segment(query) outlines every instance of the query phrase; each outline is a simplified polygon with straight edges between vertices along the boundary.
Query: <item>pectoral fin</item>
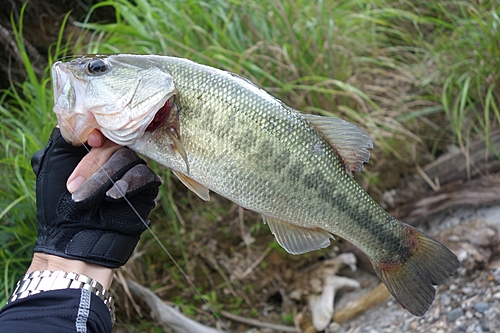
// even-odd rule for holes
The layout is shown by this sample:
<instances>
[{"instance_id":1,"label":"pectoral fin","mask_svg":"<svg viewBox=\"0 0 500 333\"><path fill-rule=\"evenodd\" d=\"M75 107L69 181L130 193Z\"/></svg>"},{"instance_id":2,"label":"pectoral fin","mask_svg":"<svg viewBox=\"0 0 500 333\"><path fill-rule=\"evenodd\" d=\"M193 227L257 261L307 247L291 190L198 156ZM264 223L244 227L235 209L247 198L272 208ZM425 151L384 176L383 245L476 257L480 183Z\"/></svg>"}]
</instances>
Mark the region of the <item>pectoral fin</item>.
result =
<instances>
[{"instance_id":1,"label":"pectoral fin","mask_svg":"<svg viewBox=\"0 0 500 333\"><path fill-rule=\"evenodd\" d=\"M209 189L203 185L187 176L185 174L172 170L172 171L182 183L197 195L203 200L205 201L209 201L210 200Z\"/></svg>"},{"instance_id":2,"label":"pectoral fin","mask_svg":"<svg viewBox=\"0 0 500 333\"><path fill-rule=\"evenodd\" d=\"M179 153L181 157L184 161L186 165L186 169L188 174L190 173L189 165L188 163L187 154L182 143L178 137L178 136L175 131L171 131L173 132L170 135L170 136L174 145L174 149Z\"/></svg>"},{"instance_id":3,"label":"pectoral fin","mask_svg":"<svg viewBox=\"0 0 500 333\"><path fill-rule=\"evenodd\" d=\"M330 245L330 239L334 239L333 235L326 231L321 229L313 229L297 226L287 222L264 216L263 215L264 222L268 224L272 233L274 234L278 242L288 253L295 254L300 254L324 248Z\"/></svg>"}]
</instances>

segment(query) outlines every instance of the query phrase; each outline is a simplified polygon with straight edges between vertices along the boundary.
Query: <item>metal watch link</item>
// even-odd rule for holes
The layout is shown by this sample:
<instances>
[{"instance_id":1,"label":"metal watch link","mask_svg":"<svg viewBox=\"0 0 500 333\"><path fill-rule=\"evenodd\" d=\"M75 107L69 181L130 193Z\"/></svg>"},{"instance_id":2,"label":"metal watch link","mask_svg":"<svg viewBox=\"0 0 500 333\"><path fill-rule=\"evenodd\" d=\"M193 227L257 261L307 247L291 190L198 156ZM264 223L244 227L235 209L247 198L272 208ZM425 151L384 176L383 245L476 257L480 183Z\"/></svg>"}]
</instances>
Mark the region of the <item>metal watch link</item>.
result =
<instances>
[{"instance_id":1,"label":"metal watch link","mask_svg":"<svg viewBox=\"0 0 500 333\"><path fill-rule=\"evenodd\" d=\"M114 301L108 290L107 290L97 281L87 276L74 273L70 273L62 271L55 271L45 270L43 271L35 271L25 275L18 281L15 289L8 301L7 304L11 303L19 299L45 291L67 289L85 289L90 291L103 300L110 312L113 324L115 321L115 310Z\"/></svg>"}]
</instances>

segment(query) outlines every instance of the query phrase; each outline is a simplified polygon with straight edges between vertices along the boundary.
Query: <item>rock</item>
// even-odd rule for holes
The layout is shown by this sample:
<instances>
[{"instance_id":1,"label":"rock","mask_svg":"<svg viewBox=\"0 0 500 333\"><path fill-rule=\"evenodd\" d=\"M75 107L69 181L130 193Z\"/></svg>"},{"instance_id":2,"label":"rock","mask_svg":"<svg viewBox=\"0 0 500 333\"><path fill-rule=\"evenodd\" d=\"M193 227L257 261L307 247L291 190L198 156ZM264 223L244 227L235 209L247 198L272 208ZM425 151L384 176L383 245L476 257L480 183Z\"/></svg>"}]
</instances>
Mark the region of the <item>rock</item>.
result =
<instances>
[{"instance_id":1,"label":"rock","mask_svg":"<svg viewBox=\"0 0 500 333\"><path fill-rule=\"evenodd\" d=\"M474 292L473 288L467 286L462 288L462 293L468 296L471 296Z\"/></svg>"},{"instance_id":2,"label":"rock","mask_svg":"<svg viewBox=\"0 0 500 333\"><path fill-rule=\"evenodd\" d=\"M450 305L451 301L451 299L449 295L445 293L440 295L440 301L443 306L447 306Z\"/></svg>"},{"instance_id":3,"label":"rock","mask_svg":"<svg viewBox=\"0 0 500 333\"><path fill-rule=\"evenodd\" d=\"M472 312L470 311L466 311L465 316L467 319L472 319L474 316Z\"/></svg>"},{"instance_id":4,"label":"rock","mask_svg":"<svg viewBox=\"0 0 500 333\"><path fill-rule=\"evenodd\" d=\"M483 319L480 324L481 327L483 331L488 332L490 331L490 322L488 320L484 319Z\"/></svg>"},{"instance_id":5,"label":"rock","mask_svg":"<svg viewBox=\"0 0 500 333\"><path fill-rule=\"evenodd\" d=\"M473 324L475 325L471 325L467 328L466 333L483 333L483 331L482 327L478 324Z\"/></svg>"},{"instance_id":6,"label":"rock","mask_svg":"<svg viewBox=\"0 0 500 333\"><path fill-rule=\"evenodd\" d=\"M345 333L346 331L347 330L338 323L334 322L332 322L328 327L328 332L333 333Z\"/></svg>"},{"instance_id":7,"label":"rock","mask_svg":"<svg viewBox=\"0 0 500 333\"><path fill-rule=\"evenodd\" d=\"M486 310L490 307L490 304L486 302L479 302L474 305L474 309L478 312L482 314L484 314Z\"/></svg>"},{"instance_id":8,"label":"rock","mask_svg":"<svg viewBox=\"0 0 500 333\"><path fill-rule=\"evenodd\" d=\"M494 271L493 276L493 278L496 284L500 285L500 268L498 268Z\"/></svg>"},{"instance_id":9,"label":"rock","mask_svg":"<svg viewBox=\"0 0 500 333\"><path fill-rule=\"evenodd\" d=\"M463 309L459 307L452 310L447 314L447 321L449 322L453 322L457 320L459 318L464 315Z\"/></svg>"}]
</instances>

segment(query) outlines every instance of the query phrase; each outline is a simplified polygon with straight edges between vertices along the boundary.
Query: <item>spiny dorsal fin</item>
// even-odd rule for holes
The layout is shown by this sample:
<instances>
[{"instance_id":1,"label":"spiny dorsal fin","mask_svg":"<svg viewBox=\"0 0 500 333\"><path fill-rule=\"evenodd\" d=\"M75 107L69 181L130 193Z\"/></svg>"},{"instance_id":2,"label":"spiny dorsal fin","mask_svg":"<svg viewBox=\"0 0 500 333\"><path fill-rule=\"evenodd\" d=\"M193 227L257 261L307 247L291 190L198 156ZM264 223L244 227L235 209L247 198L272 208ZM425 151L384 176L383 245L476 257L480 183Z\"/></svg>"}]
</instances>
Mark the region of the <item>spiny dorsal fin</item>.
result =
<instances>
[{"instance_id":1,"label":"spiny dorsal fin","mask_svg":"<svg viewBox=\"0 0 500 333\"><path fill-rule=\"evenodd\" d=\"M270 217L263 216L264 222L268 224L272 233L274 234L279 244L290 254L300 254L324 248L330 245L330 238L333 239L333 235L322 229L311 229L302 227Z\"/></svg>"},{"instance_id":2,"label":"spiny dorsal fin","mask_svg":"<svg viewBox=\"0 0 500 333\"><path fill-rule=\"evenodd\" d=\"M334 146L342 158L345 164L347 173L352 175L352 171L361 171L363 168L363 163L369 162L370 154L367 148L373 149L373 142L367 133L356 125L338 118L318 116L316 115L304 114L304 116L316 129L322 133L332 146Z\"/></svg>"},{"instance_id":3,"label":"spiny dorsal fin","mask_svg":"<svg viewBox=\"0 0 500 333\"><path fill-rule=\"evenodd\" d=\"M197 195L203 200L205 201L209 201L210 200L209 189L203 185L187 176L184 174L174 170L172 170L172 171L182 183Z\"/></svg>"}]
</instances>

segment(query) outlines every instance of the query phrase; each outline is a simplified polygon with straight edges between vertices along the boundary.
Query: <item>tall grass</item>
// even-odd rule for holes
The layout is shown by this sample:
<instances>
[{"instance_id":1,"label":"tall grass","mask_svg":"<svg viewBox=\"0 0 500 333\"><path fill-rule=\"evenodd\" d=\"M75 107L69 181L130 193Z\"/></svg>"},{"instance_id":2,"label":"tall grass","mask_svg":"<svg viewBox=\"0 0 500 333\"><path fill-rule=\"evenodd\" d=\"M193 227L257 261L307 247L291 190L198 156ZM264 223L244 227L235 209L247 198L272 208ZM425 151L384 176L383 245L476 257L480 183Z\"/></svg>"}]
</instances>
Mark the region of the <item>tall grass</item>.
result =
<instances>
[{"instance_id":1,"label":"tall grass","mask_svg":"<svg viewBox=\"0 0 500 333\"><path fill-rule=\"evenodd\" d=\"M25 271L30 260L37 234L34 186L35 182L35 176L31 167L31 156L38 150L43 148L56 122L56 118L52 110L53 106L50 72L50 65L54 59L65 54L69 50L67 45L62 44L63 28L58 40L50 50L49 64L39 77L29 58L23 42L23 21L25 6L23 6L20 13L19 23L11 19L15 40L26 71L26 81L13 83L10 88L2 92L0 99L0 145L1 149L0 162L0 172L4 178L0 185L0 270L3 276L3 283L0 290L0 303L4 303L7 297L13 290L14 284ZM61 22L64 28L68 16Z\"/></svg>"},{"instance_id":2,"label":"tall grass","mask_svg":"<svg viewBox=\"0 0 500 333\"><path fill-rule=\"evenodd\" d=\"M363 125L374 136L379 147L402 160L407 159L399 150L405 146L391 144L385 139L396 138L415 142L426 152L422 140L433 140L427 129L419 131L427 123L443 129L445 137L451 137L462 147L472 133L488 138L492 129L499 124L500 37L499 4L494 1L469 2L455 1L440 2L410 1L278 1L168 1L118 1L102 2L95 10L102 6L113 6L116 11L116 23L104 25L96 24L82 24L99 36L88 47L87 52L115 53L121 52L166 54L185 57L217 67L237 72L262 86L290 105L303 111L344 117Z\"/></svg>"},{"instance_id":3,"label":"tall grass","mask_svg":"<svg viewBox=\"0 0 500 333\"><path fill-rule=\"evenodd\" d=\"M110 0L100 2L89 12L87 20L77 24L83 34L71 49L63 43L62 34L49 55L49 65L55 58L73 53L151 53L186 57L198 62L235 72L251 80L291 106L300 110L330 116L339 116L359 124L370 132L378 146L373 155L374 162L364 176L371 180L384 172L396 182L400 179L392 175L399 165L411 167L416 163L431 159L453 143L466 151L469 140L478 136L487 142L500 123L500 5L494 1L404 1L380 0L366 1L252 0L248 1L198 0ZM27 73L27 80L4 92L0 105L1 171L9 180L0 184L0 268L5 280L0 296L0 303L12 289L12 285L25 269L36 234L33 187L34 180L29 161L33 152L42 147L55 123L48 66L42 77L37 77L23 48L22 22L15 22L17 40ZM155 230L204 292L228 306L242 303L229 300L220 289L214 291L191 268L203 261L203 251L190 245L197 242L203 248L214 248L206 234L219 236L219 251L224 241L238 248L239 227L237 210L228 203L215 197L213 202L204 204L184 189L161 166L152 165L167 181L161 192L161 207L155 211L152 225ZM151 238L146 234L127 271L138 280L153 286L161 286L167 281L177 286L177 291L170 289L170 299L195 299L193 292L180 288L185 282L178 278L168 259ZM92 13L111 5L116 12L115 23L103 24L89 23ZM254 247L272 239L251 225L258 240ZM258 217L251 215L250 224L259 225Z\"/></svg>"}]
</instances>

